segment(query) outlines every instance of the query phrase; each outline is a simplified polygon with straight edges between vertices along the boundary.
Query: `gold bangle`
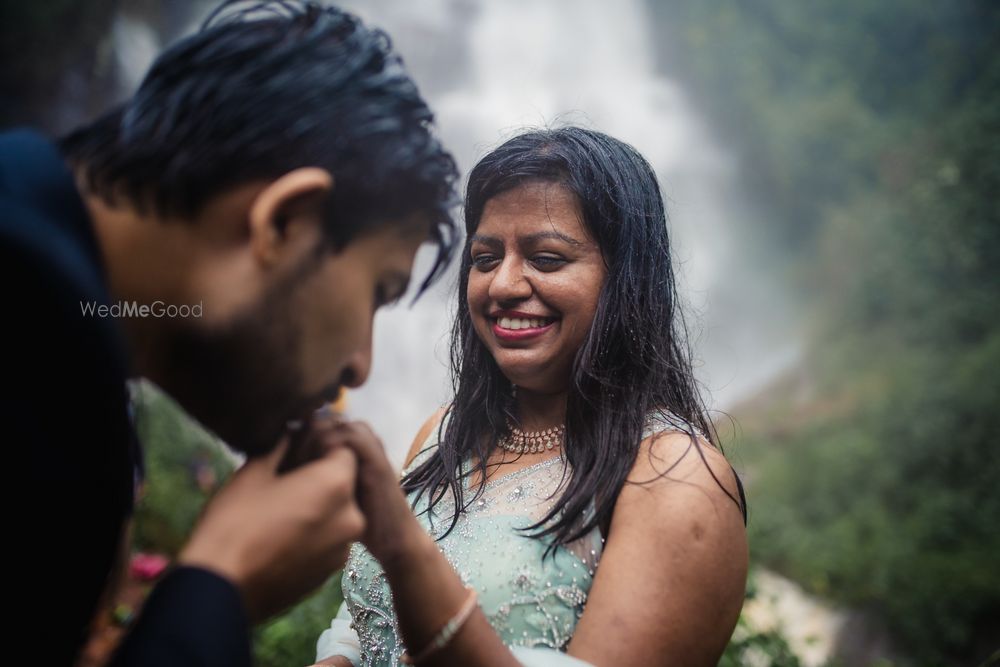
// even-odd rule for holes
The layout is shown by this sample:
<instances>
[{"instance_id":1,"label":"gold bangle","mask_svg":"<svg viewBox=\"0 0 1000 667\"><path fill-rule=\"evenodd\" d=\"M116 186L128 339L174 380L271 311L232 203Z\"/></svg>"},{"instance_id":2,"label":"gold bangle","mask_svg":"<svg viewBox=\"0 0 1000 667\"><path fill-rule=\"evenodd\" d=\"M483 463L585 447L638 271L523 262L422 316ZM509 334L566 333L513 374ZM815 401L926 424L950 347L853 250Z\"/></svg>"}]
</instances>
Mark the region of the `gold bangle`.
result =
<instances>
[{"instance_id":1,"label":"gold bangle","mask_svg":"<svg viewBox=\"0 0 1000 667\"><path fill-rule=\"evenodd\" d=\"M469 594L459 611L448 621L426 647L413 658L405 650L398 660L405 665L415 665L423 661L429 656L446 646L462 627L471 615L476 606L477 598L477 593L472 587L466 586Z\"/></svg>"}]
</instances>

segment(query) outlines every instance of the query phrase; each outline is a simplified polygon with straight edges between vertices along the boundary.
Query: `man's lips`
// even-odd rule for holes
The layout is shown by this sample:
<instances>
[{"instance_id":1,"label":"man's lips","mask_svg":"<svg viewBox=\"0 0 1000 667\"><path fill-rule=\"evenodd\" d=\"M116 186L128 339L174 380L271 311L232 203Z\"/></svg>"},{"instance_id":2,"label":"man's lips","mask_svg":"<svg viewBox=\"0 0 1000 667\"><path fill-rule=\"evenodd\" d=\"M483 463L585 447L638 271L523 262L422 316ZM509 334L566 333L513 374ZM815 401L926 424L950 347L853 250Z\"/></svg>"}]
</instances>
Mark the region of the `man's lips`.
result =
<instances>
[{"instance_id":1,"label":"man's lips","mask_svg":"<svg viewBox=\"0 0 1000 667\"><path fill-rule=\"evenodd\" d=\"M341 386L337 383L328 387L312 398L305 401L306 408L298 418L286 420L285 431L290 439L284 458L279 462L277 472L284 473L320 456L322 451L316 448L316 444L309 436L319 423L326 422L335 417L335 413L330 410L330 405L339 395Z\"/></svg>"},{"instance_id":2,"label":"man's lips","mask_svg":"<svg viewBox=\"0 0 1000 667\"><path fill-rule=\"evenodd\" d=\"M322 404L334 403L341 397L342 385L338 382L329 386L320 394Z\"/></svg>"},{"instance_id":3,"label":"man's lips","mask_svg":"<svg viewBox=\"0 0 1000 667\"><path fill-rule=\"evenodd\" d=\"M341 394L341 385L338 383L327 387L303 402L303 407L290 419L286 422L290 430L297 430L308 424L313 416L317 413L327 414L329 411L329 406L338 400Z\"/></svg>"}]
</instances>

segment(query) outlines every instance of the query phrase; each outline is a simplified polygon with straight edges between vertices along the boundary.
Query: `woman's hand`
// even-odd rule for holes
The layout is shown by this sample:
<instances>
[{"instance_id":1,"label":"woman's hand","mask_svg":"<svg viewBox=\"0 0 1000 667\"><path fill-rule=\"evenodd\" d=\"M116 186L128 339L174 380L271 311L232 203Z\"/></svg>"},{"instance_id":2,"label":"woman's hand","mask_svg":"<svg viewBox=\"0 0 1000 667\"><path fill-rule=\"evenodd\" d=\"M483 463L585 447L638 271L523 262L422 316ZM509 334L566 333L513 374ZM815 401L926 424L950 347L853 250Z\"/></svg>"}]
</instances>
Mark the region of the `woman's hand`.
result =
<instances>
[{"instance_id":1,"label":"woman's hand","mask_svg":"<svg viewBox=\"0 0 1000 667\"><path fill-rule=\"evenodd\" d=\"M426 535L415 518L408 502L400 487L398 475L386 456L382 442L365 422L334 421L328 422L329 434L326 439L328 443L350 449L358 460L356 495L358 504L366 519L361 541L385 569L389 569L395 562L414 552L426 539Z\"/></svg>"},{"instance_id":2,"label":"woman's hand","mask_svg":"<svg viewBox=\"0 0 1000 667\"><path fill-rule=\"evenodd\" d=\"M468 599L468 592L460 578L433 540L419 523L400 487L396 472L386 458L382 444L366 424L359 422L330 422L329 442L350 449L358 461L357 484L357 502L365 518L365 528L361 540L382 566L392 591L399 627L406 645L420 651L430 644ZM448 644L428 658L427 665L460 665L500 667L515 667L520 664L503 644L480 609L476 608ZM411 451L411 458L439 421L443 411L439 411L421 430Z\"/></svg>"}]
</instances>

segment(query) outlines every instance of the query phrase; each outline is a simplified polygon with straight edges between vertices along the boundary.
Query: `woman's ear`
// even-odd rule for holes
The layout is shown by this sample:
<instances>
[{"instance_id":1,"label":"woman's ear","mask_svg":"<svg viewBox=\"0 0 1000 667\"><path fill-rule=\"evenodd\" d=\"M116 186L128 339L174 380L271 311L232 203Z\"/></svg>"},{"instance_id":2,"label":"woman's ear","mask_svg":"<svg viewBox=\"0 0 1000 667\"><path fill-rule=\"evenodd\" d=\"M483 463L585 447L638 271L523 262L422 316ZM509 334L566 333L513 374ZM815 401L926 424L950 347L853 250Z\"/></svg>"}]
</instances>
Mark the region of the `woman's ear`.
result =
<instances>
[{"instance_id":1,"label":"woman's ear","mask_svg":"<svg viewBox=\"0 0 1000 667\"><path fill-rule=\"evenodd\" d=\"M294 218L301 217L320 218L325 200L334 185L333 177L327 170L316 167L301 167L288 172L270 183L259 192L250 205L248 216L251 249L261 263L270 264L276 260L280 252L286 229Z\"/></svg>"}]
</instances>

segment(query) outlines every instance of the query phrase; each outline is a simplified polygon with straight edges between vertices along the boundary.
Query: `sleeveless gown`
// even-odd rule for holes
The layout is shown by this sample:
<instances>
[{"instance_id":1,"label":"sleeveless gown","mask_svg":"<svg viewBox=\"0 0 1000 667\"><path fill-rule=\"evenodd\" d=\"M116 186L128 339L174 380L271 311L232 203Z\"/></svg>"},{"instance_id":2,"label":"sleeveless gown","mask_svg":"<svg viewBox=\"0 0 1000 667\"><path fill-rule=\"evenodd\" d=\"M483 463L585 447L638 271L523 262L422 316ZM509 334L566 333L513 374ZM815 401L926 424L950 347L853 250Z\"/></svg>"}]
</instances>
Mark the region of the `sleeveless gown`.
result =
<instances>
[{"instance_id":1,"label":"sleeveless gown","mask_svg":"<svg viewBox=\"0 0 1000 667\"><path fill-rule=\"evenodd\" d=\"M559 456L488 481L483 492L459 518L453 530L437 544L463 582L478 591L478 603L497 634L523 664L532 667L580 667L589 664L564 654L582 613L602 553L603 539L597 529L543 557L551 538L533 538L518 530L540 521L554 505L568 477L568 464ZM336 655L346 656L356 667L396 667L405 648L397 624L391 593L381 566L360 543L353 546L342 576L344 605L317 642L317 660ZM414 509L422 526L436 539L447 530L454 511L454 500L448 492L430 513L426 493ZM662 431L687 429L679 422L658 417L647 424L643 437ZM434 452L434 433L405 472L413 469Z\"/></svg>"}]
</instances>

